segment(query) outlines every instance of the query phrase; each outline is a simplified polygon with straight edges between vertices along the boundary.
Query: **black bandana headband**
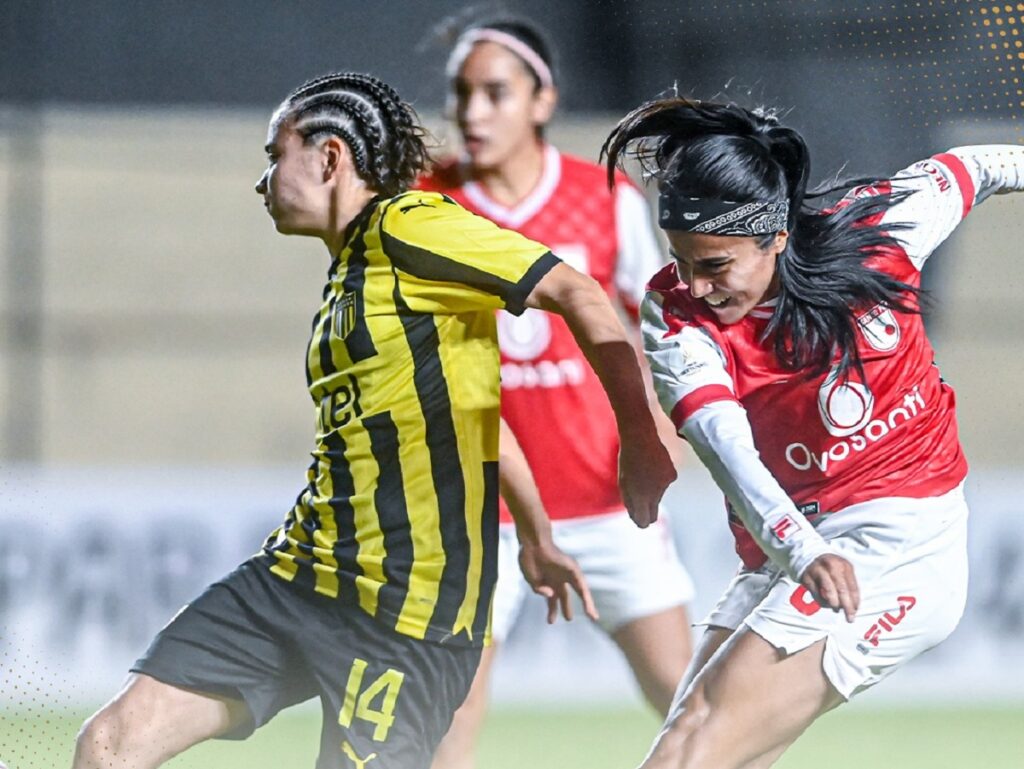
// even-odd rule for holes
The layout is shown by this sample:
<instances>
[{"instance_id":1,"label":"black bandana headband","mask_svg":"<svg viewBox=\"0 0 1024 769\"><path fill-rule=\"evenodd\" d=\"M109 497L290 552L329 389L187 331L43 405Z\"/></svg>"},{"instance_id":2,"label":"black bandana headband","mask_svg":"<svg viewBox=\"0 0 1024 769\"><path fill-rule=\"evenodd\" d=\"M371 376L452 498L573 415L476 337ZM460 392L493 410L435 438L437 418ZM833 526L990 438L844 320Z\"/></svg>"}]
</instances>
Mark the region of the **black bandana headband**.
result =
<instances>
[{"instance_id":1,"label":"black bandana headband","mask_svg":"<svg viewBox=\"0 0 1024 769\"><path fill-rule=\"evenodd\" d=\"M670 190L663 190L659 197L659 226L665 230L679 230L704 234L734 236L756 236L778 232L787 229L789 207L787 202L752 202L744 203L679 196Z\"/></svg>"}]
</instances>

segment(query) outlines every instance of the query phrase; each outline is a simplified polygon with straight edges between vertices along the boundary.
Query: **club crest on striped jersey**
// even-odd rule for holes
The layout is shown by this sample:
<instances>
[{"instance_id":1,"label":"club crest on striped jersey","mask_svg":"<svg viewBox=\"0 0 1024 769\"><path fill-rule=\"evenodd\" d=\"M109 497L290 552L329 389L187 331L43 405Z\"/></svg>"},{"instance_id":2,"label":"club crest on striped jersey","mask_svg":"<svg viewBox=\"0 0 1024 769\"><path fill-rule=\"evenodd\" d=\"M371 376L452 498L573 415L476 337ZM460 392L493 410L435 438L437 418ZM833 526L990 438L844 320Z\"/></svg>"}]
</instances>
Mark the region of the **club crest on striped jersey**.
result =
<instances>
[{"instance_id":1,"label":"club crest on striped jersey","mask_svg":"<svg viewBox=\"0 0 1024 769\"><path fill-rule=\"evenodd\" d=\"M334 321L334 329L335 333L339 338L344 339L351 333L355 326L357 313L357 296L355 292L347 292L340 295L336 303Z\"/></svg>"},{"instance_id":2,"label":"club crest on striped jersey","mask_svg":"<svg viewBox=\"0 0 1024 769\"><path fill-rule=\"evenodd\" d=\"M876 305L868 311L857 317L857 323L869 346L880 352L890 352L897 347L901 338L900 327L892 310L881 305Z\"/></svg>"}]
</instances>

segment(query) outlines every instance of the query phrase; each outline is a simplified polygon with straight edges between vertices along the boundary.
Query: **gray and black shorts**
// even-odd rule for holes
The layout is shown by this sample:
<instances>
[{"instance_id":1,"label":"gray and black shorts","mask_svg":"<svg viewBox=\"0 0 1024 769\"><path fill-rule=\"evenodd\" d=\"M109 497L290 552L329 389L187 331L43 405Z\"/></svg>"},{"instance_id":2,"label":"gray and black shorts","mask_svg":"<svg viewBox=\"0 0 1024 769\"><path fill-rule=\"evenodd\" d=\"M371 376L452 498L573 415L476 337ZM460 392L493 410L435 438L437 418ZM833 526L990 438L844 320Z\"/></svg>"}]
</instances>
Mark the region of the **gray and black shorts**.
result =
<instances>
[{"instance_id":1,"label":"gray and black shorts","mask_svg":"<svg viewBox=\"0 0 1024 769\"><path fill-rule=\"evenodd\" d=\"M372 758L372 769L428 769L435 748L447 731L454 713L465 698L479 662L480 649L436 644L401 635L357 608L280 579L269 571L270 560L258 555L210 587L186 607L158 634L146 652L131 669L175 686L244 701L252 718L248 724L222 737L242 740L288 706L319 696L324 711L318 769L359 769Z\"/></svg>"}]
</instances>

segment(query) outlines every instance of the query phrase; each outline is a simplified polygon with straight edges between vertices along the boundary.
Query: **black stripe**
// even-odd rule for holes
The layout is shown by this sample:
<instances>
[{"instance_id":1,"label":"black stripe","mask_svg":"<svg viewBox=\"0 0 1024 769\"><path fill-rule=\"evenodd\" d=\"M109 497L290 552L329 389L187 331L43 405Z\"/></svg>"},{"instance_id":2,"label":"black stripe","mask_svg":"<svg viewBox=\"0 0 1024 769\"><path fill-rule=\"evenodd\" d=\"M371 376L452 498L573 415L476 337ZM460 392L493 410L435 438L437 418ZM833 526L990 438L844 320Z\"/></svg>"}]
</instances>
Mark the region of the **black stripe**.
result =
<instances>
[{"instance_id":1,"label":"black stripe","mask_svg":"<svg viewBox=\"0 0 1024 769\"><path fill-rule=\"evenodd\" d=\"M356 303L355 312L355 324L344 340L350 359L356 363L376 355L377 352L366 323L364 297L365 273L368 262L366 255L366 242L365 242L367 218L352 244L351 252L348 258L348 266L342 287L344 292L354 294Z\"/></svg>"},{"instance_id":2,"label":"black stripe","mask_svg":"<svg viewBox=\"0 0 1024 769\"><path fill-rule=\"evenodd\" d=\"M335 431L327 434L323 439L330 465L329 473L332 483L332 495L327 504L333 512L337 536L333 546L333 554L338 565L339 587L339 597L352 605L358 605L358 591L355 585L355 579L364 573L357 560L358 544L355 535L355 515L351 500L355 492L353 479L348 462L345 456L346 445L339 433Z\"/></svg>"},{"instance_id":3,"label":"black stripe","mask_svg":"<svg viewBox=\"0 0 1024 769\"><path fill-rule=\"evenodd\" d=\"M382 245L386 254L393 264L405 272L425 280L459 283L493 295L505 298L514 290L515 284L498 276L403 241L386 232L382 225L381 230Z\"/></svg>"},{"instance_id":4,"label":"black stripe","mask_svg":"<svg viewBox=\"0 0 1024 769\"><path fill-rule=\"evenodd\" d=\"M268 536L263 547L264 552L271 554L278 552L285 554L294 546L299 550L300 554L307 555L309 551L309 545L294 540L292 532L296 529L300 511L307 511L308 507L303 502L303 498L307 493L312 494L316 492L310 483L297 497L292 509L289 511L281 528L286 537L275 544L276 537ZM296 568L296 574L293 583L313 590L315 576L309 562L293 555ZM303 524L298 524L299 528L308 534L308 528ZM311 466L316 467L315 459ZM273 562L277 563L276 557Z\"/></svg>"},{"instance_id":5,"label":"black stripe","mask_svg":"<svg viewBox=\"0 0 1024 769\"><path fill-rule=\"evenodd\" d=\"M378 465L379 476L374 496L374 504L387 553L382 564L386 583L378 595L379 607L389 614L398 616L408 594L410 575L414 558L410 518L406 502L404 483L399 456L399 441L398 430L388 411L365 418L362 422L369 436L371 451Z\"/></svg>"},{"instance_id":6,"label":"black stripe","mask_svg":"<svg viewBox=\"0 0 1024 769\"><path fill-rule=\"evenodd\" d=\"M480 533L483 549L481 572L480 591L473 623L474 639L482 639L486 630L493 591L497 578L498 530L498 462L485 462L483 467L484 485L484 496L481 514L481 528Z\"/></svg>"},{"instance_id":7,"label":"black stripe","mask_svg":"<svg viewBox=\"0 0 1024 769\"><path fill-rule=\"evenodd\" d=\"M322 378L326 379L337 371L331 352L330 344L331 328L333 321L333 317L337 301L337 295L330 298L324 320L318 345L319 360ZM321 392L317 395L317 400L325 393Z\"/></svg>"},{"instance_id":8,"label":"black stripe","mask_svg":"<svg viewBox=\"0 0 1024 769\"><path fill-rule=\"evenodd\" d=\"M562 261L548 250L535 262L505 298L506 305L504 309L515 315L520 315L526 309L525 302L529 295L544 276L552 269Z\"/></svg>"},{"instance_id":9,"label":"black stripe","mask_svg":"<svg viewBox=\"0 0 1024 769\"><path fill-rule=\"evenodd\" d=\"M346 226L341 239L342 245L337 256L333 259L328 272L328 290L332 280L336 275L341 263L341 257L356 230L365 226L380 202L384 200L382 196L374 196L363 208ZM324 299L327 299L327 290L325 290Z\"/></svg>"},{"instance_id":10,"label":"black stripe","mask_svg":"<svg viewBox=\"0 0 1024 769\"><path fill-rule=\"evenodd\" d=\"M432 314L412 313L401 294L396 275L394 299L413 358L414 368L413 381L425 422L427 447L430 457L433 483L438 502L442 545L447 560L441 578L437 605L430 624L448 631L453 627L460 607L465 596L470 547L465 518L465 485L447 385L440 357L440 341Z\"/></svg>"},{"instance_id":11,"label":"black stripe","mask_svg":"<svg viewBox=\"0 0 1024 769\"><path fill-rule=\"evenodd\" d=\"M309 362L313 346L316 342L318 331L318 327L322 321L319 309L312 322L310 341L307 347L306 355L305 368L307 384L307 388L312 388L313 384L313 374ZM330 284L325 289L325 294L329 290Z\"/></svg>"}]
</instances>

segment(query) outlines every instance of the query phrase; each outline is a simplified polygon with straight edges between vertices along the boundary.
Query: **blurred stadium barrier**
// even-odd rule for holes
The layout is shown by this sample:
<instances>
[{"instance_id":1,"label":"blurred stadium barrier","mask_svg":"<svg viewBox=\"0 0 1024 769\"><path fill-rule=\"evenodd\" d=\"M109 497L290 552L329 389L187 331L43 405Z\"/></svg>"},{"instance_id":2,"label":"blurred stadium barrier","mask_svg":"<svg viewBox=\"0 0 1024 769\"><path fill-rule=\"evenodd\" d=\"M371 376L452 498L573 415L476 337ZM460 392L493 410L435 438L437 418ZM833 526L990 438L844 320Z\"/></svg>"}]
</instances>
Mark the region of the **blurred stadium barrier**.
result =
<instances>
[{"instance_id":1,"label":"blurred stadium barrier","mask_svg":"<svg viewBox=\"0 0 1024 769\"><path fill-rule=\"evenodd\" d=\"M109 696L153 635L189 598L256 550L290 505L302 477L286 469L213 470L200 468L135 470L113 467L2 470L0 474L0 527L5 545L0 570L0 659L16 660L27 689L0 691L0 702L18 703L33 683L63 691L65 704L87 706ZM1013 474L979 470L970 478L972 581L968 611L952 639L915 662L869 696L919 703L956 699L985 702L1024 699L1024 521L1018 513L1024 482ZM543 603L533 600L499 658L493 692L498 703L621 704L638 698L624 664L610 642L582 620L547 628L543 623ZM702 470L690 469L669 495L675 538L696 580L699 595L692 609L696 618L711 607L735 567L720 497ZM865 630L874 618L864 617Z\"/></svg>"}]
</instances>

